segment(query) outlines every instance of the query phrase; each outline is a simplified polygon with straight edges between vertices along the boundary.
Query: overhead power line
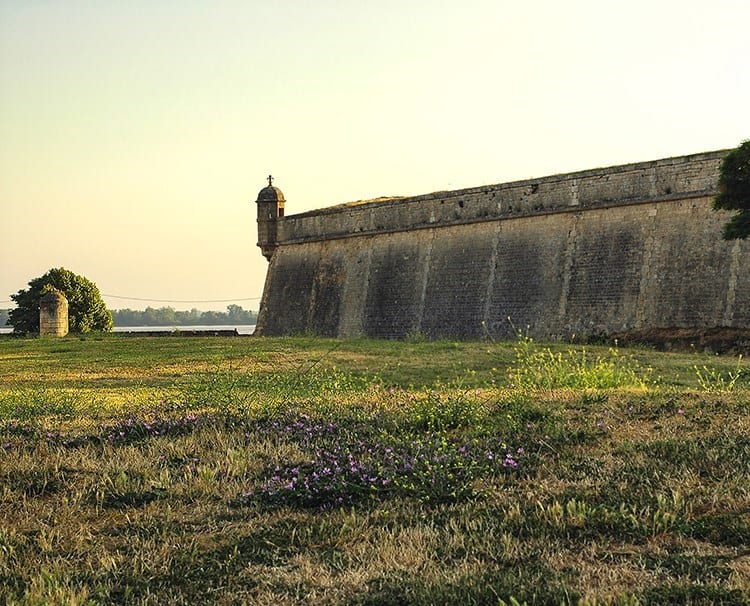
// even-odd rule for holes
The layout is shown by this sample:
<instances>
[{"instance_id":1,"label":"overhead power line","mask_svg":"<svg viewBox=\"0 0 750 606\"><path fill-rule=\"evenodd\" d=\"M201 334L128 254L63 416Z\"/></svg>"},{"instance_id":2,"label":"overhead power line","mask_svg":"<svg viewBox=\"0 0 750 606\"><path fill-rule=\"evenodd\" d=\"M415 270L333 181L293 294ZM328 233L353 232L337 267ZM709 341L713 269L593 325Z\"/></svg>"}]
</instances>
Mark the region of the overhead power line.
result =
<instances>
[{"instance_id":1,"label":"overhead power line","mask_svg":"<svg viewBox=\"0 0 750 606\"><path fill-rule=\"evenodd\" d=\"M226 303L250 301L256 301L261 299L261 297L255 297L232 299L210 300L169 300L145 298L130 297L115 295L101 293L101 296L119 299L145 302L168 303ZM12 303L12 300L0 301L0 304Z\"/></svg>"},{"instance_id":2,"label":"overhead power line","mask_svg":"<svg viewBox=\"0 0 750 606\"><path fill-rule=\"evenodd\" d=\"M260 300L262 297L257 297L233 299L211 300L168 300L145 298L130 297L101 293L102 296L112 298L127 300L146 302L169 303L225 303Z\"/></svg>"}]
</instances>

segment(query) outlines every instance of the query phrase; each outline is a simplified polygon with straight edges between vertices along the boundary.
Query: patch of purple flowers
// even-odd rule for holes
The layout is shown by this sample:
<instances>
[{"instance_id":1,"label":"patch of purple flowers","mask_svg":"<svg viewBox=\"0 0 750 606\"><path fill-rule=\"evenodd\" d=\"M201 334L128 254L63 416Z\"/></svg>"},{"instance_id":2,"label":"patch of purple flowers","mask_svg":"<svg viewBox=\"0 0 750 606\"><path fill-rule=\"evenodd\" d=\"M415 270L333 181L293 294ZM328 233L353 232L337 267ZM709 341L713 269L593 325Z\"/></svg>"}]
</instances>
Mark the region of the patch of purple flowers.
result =
<instances>
[{"instance_id":1,"label":"patch of purple flowers","mask_svg":"<svg viewBox=\"0 0 750 606\"><path fill-rule=\"evenodd\" d=\"M182 435L193 432L204 425L221 421L228 426L234 426L236 420L225 418L209 413L200 415L192 414L185 414L181 416L154 414L148 417L139 418L132 415L103 427L93 434L66 435L57 430L48 430L37 424L11 419L0 423L0 448L6 450L23 447L32 447L41 441L67 448L75 448L90 443L107 443L115 445L129 444L156 437Z\"/></svg>"},{"instance_id":2,"label":"patch of purple flowers","mask_svg":"<svg viewBox=\"0 0 750 606\"><path fill-rule=\"evenodd\" d=\"M388 486L388 480L380 475L371 462L365 461L343 448L317 450L312 460L274 467L268 471L266 478L256 490L244 493L241 498L246 502L257 500L274 505L295 505L326 508L333 506L350 504L372 495Z\"/></svg>"},{"instance_id":3,"label":"patch of purple flowers","mask_svg":"<svg viewBox=\"0 0 750 606\"><path fill-rule=\"evenodd\" d=\"M188 414L181 417L175 417L154 415L148 418L137 418L132 416L104 428L103 433L104 439L110 444L124 444L131 443L154 437L182 435L192 432L208 420L208 417L194 414Z\"/></svg>"},{"instance_id":4,"label":"patch of purple flowers","mask_svg":"<svg viewBox=\"0 0 750 606\"><path fill-rule=\"evenodd\" d=\"M40 442L45 442L70 448L79 446L91 440L90 436L83 435L67 436L58 431L49 431L38 425L20 422L16 420L7 420L0 425L0 446L4 451L14 448L31 447Z\"/></svg>"},{"instance_id":5,"label":"patch of purple flowers","mask_svg":"<svg viewBox=\"0 0 750 606\"><path fill-rule=\"evenodd\" d=\"M329 421L314 418L307 414L298 412L291 409L279 418L269 418L259 419L249 424L245 437L249 439L254 439L258 436L263 436L274 440L291 441L307 444L335 436L337 425Z\"/></svg>"},{"instance_id":6,"label":"patch of purple flowers","mask_svg":"<svg viewBox=\"0 0 750 606\"><path fill-rule=\"evenodd\" d=\"M315 507L325 509L393 495L412 497L424 502L435 503L473 497L477 494L476 484L479 477L518 469L520 460L525 454L522 448L512 451L501 443L494 449L475 441L461 445L450 440L445 433L395 435L383 432L374 437L370 428L356 424L341 425L313 419L304 414L278 422L271 422L257 433L278 440L294 440L311 450L309 459L268 467L257 487L242 494L240 500L246 504L254 502L272 506Z\"/></svg>"}]
</instances>

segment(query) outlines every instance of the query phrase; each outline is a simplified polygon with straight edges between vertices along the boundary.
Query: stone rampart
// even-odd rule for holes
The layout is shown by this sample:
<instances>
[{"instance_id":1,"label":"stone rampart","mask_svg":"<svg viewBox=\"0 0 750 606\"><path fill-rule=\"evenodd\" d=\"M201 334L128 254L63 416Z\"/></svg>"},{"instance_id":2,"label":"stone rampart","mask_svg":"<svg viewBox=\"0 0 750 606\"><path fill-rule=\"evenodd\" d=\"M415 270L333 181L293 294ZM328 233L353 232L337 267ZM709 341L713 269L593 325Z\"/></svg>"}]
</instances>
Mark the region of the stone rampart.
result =
<instances>
[{"instance_id":1,"label":"stone rampart","mask_svg":"<svg viewBox=\"0 0 750 606\"><path fill-rule=\"evenodd\" d=\"M750 247L747 242L724 242L720 230L727 216L711 210L723 151L447 192L342 205L278 219L276 244L267 275L257 332L266 335L308 333L342 337L362 335L394 339L420 333L430 338L512 337L514 326L536 336L562 338L666 327L750 327L750 272Z\"/></svg>"}]
</instances>

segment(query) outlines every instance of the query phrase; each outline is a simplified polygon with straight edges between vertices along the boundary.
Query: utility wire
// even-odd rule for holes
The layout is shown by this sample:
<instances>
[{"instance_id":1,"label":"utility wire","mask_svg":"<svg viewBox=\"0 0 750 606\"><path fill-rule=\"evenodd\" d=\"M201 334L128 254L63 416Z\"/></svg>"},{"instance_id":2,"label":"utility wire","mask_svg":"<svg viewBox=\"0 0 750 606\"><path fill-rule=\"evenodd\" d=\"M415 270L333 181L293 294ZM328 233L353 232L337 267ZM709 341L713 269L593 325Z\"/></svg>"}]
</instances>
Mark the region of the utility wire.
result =
<instances>
[{"instance_id":1,"label":"utility wire","mask_svg":"<svg viewBox=\"0 0 750 606\"><path fill-rule=\"evenodd\" d=\"M261 300L261 297L217 300L167 300L144 298L128 297L101 293L101 296L106 297L128 300L146 302L171 303L224 303Z\"/></svg>"},{"instance_id":2,"label":"utility wire","mask_svg":"<svg viewBox=\"0 0 750 606\"><path fill-rule=\"evenodd\" d=\"M144 298L128 297L101 293L101 296L119 299L146 302L169 303L225 303L249 301L256 301L262 299L260 297L232 299L214 300L167 300ZM12 303L12 300L0 301L0 304Z\"/></svg>"}]
</instances>

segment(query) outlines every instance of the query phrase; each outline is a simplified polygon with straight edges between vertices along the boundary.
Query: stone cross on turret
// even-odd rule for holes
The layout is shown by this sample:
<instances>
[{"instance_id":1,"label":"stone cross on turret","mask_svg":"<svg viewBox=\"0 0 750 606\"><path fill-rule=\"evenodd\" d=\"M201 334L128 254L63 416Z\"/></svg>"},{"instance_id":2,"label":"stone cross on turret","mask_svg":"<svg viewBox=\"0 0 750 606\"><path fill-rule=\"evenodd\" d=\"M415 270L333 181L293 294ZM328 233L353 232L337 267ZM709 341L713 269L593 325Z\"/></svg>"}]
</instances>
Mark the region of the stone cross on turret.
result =
<instances>
[{"instance_id":1,"label":"stone cross on turret","mask_svg":"<svg viewBox=\"0 0 750 606\"><path fill-rule=\"evenodd\" d=\"M272 185L273 179L272 175L267 176L268 186L260 190L256 201L257 207L258 240L257 244L261 249L263 255L270 261L277 244L277 219L284 217L284 207L285 199L282 191Z\"/></svg>"}]
</instances>

